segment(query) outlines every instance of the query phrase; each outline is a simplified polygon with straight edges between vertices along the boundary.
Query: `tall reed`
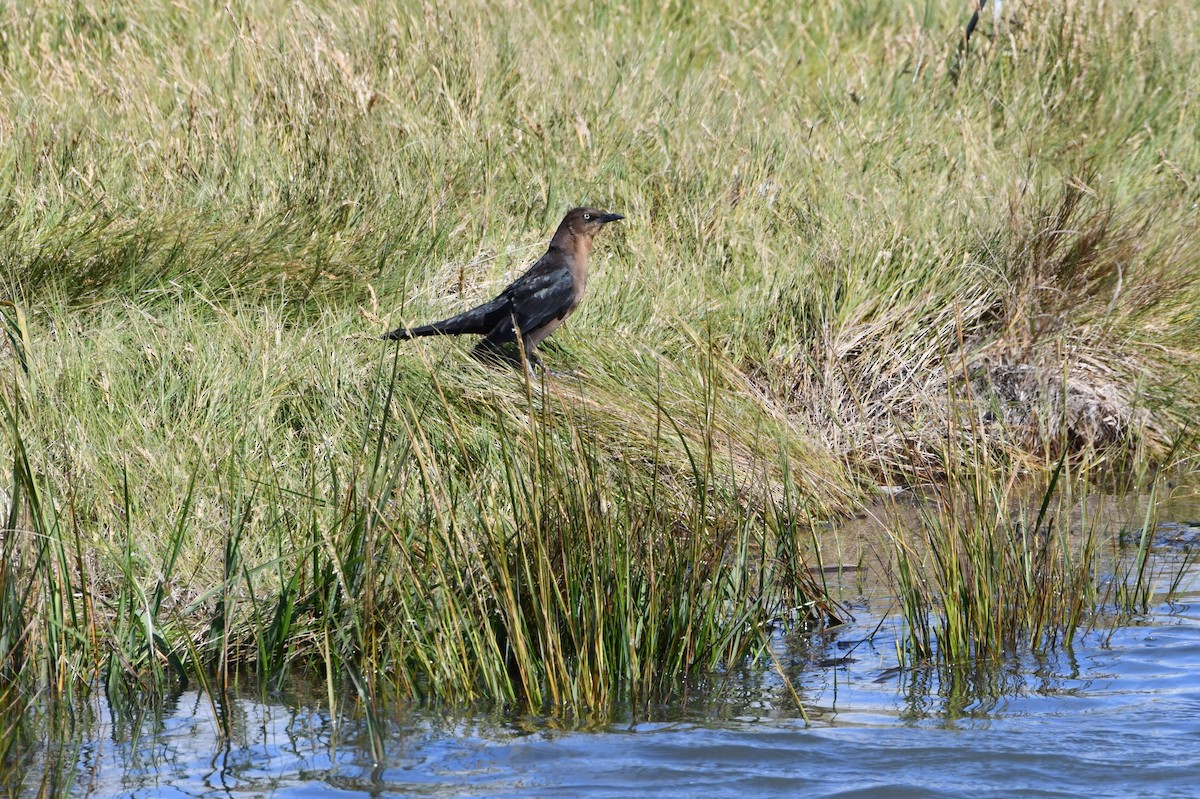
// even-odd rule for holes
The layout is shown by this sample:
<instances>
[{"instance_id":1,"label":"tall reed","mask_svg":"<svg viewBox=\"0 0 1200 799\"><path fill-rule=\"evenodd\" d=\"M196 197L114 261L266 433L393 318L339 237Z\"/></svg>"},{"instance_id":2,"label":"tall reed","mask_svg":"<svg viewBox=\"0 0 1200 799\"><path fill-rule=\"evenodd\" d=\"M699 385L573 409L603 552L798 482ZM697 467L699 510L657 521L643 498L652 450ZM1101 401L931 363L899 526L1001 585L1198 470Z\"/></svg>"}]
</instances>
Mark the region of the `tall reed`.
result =
<instances>
[{"instance_id":1,"label":"tall reed","mask_svg":"<svg viewBox=\"0 0 1200 799\"><path fill-rule=\"evenodd\" d=\"M1025 475L1008 465L983 459L949 470L947 482L933 487L930 494L918 503L915 525L896 507L886 513L894 557L895 582L905 623L902 660L909 665L930 664L959 668L977 668L1016 655L1069 649L1077 634L1099 625L1109 627L1150 611L1151 597L1163 589L1162 567L1156 567L1152 545L1158 510L1159 485L1155 479L1147 495L1139 495L1137 485L1114 497L1103 494L1113 488L1106 467L1069 461L1065 453L1054 468L1041 476ZM1184 557L1166 594L1175 588L1190 559ZM1134 499L1144 504L1141 517L1129 519ZM1128 547L1123 532L1131 522L1137 531Z\"/></svg>"}]
</instances>

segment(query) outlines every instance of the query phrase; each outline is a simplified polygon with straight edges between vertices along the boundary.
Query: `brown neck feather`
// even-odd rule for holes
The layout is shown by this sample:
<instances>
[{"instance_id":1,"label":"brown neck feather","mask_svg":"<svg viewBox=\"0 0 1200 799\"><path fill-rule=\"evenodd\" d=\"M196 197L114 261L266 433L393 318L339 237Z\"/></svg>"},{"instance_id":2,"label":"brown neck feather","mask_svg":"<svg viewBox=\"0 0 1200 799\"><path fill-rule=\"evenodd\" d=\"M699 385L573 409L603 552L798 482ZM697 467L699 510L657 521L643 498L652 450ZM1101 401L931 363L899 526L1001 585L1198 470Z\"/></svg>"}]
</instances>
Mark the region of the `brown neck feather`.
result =
<instances>
[{"instance_id":1,"label":"brown neck feather","mask_svg":"<svg viewBox=\"0 0 1200 799\"><path fill-rule=\"evenodd\" d=\"M559 228L550 242L551 248L557 248L569 253L575 257L586 260L590 254L592 246L592 236L584 234L577 234L564 225Z\"/></svg>"}]
</instances>

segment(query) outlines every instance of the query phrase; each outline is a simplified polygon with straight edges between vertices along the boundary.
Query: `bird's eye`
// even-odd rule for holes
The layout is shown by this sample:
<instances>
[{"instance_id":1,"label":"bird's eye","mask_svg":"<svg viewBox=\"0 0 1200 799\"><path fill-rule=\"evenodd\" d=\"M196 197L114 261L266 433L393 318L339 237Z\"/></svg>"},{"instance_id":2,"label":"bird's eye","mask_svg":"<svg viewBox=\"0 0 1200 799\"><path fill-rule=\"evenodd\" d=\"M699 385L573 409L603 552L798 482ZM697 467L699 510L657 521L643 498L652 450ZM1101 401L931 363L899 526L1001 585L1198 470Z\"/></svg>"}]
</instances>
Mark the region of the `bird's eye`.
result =
<instances>
[{"instance_id":1,"label":"bird's eye","mask_svg":"<svg viewBox=\"0 0 1200 799\"><path fill-rule=\"evenodd\" d=\"M582 216L585 221L589 221L592 219L592 215L590 213L586 213Z\"/></svg>"}]
</instances>

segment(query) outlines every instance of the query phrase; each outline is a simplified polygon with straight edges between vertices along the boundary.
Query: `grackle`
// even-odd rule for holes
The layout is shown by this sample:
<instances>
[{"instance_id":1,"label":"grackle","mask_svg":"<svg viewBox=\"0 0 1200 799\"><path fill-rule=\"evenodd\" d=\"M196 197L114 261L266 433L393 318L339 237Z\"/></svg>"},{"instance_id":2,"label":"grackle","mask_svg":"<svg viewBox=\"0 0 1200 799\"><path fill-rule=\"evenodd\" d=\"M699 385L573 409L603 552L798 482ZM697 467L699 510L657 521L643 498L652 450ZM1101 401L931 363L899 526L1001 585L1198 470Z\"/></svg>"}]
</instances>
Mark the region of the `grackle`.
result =
<instances>
[{"instance_id":1,"label":"grackle","mask_svg":"<svg viewBox=\"0 0 1200 799\"><path fill-rule=\"evenodd\" d=\"M472 355L479 360L503 359L501 353L503 345L518 341L524 350L526 368L543 366L535 350L577 307L584 294L593 239L604 225L625 218L621 215L587 207L579 207L568 211L551 240L547 252L522 275L505 288L495 299L447 319L411 328L402 326L384 335L384 339L401 340L434 335L480 334L485 336L474 349Z\"/></svg>"}]
</instances>

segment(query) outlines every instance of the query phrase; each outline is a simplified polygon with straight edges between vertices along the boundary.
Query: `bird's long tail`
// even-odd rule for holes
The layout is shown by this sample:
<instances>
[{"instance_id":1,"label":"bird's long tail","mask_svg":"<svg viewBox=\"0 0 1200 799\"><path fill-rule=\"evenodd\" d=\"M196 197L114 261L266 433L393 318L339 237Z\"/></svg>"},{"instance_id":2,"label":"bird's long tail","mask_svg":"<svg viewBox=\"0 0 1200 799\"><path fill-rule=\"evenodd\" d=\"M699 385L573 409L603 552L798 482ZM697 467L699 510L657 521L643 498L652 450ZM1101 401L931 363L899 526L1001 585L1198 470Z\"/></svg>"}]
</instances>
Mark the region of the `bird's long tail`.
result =
<instances>
[{"instance_id":1,"label":"bird's long tail","mask_svg":"<svg viewBox=\"0 0 1200 799\"><path fill-rule=\"evenodd\" d=\"M439 325L443 323L433 323L412 328L400 327L381 336L382 339L391 340L406 340L423 336L435 335L440 333Z\"/></svg>"},{"instance_id":2,"label":"bird's long tail","mask_svg":"<svg viewBox=\"0 0 1200 799\"><path fill-rule=\"evenodd\" d=\"M491 332L510 310L510 302L507 297L501 296L489 302L447 319L411 328L402 326L380 337L389 340L405 340L419 337L437 335L484 334Z\"/></svg>"}]
</instances>

